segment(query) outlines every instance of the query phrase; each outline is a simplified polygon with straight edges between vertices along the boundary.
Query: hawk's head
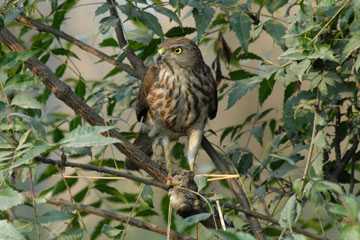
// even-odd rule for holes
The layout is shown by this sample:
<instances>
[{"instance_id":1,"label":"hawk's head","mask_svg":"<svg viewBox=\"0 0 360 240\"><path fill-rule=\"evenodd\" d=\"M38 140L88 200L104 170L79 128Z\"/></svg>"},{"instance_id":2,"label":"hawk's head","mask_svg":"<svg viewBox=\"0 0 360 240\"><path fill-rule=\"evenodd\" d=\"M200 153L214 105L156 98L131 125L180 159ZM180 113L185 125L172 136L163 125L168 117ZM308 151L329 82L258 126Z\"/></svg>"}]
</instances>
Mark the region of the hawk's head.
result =
<instances>
[{"instance_id":1,"label":"hawk's head","mask_svg":"<svg viewBox=\"0 0 360 240\"><path fill-rule=\"evenodd\" d=\"M203 64L203 60L202 55L200 50L194 42L186 38L182 37L175 38L171 38L163 42L159 47L157 61L158 65L162 61L166 61L171 64L175 64L181 67L193 67L199 64Z\"/></svg>"}]
</instances>

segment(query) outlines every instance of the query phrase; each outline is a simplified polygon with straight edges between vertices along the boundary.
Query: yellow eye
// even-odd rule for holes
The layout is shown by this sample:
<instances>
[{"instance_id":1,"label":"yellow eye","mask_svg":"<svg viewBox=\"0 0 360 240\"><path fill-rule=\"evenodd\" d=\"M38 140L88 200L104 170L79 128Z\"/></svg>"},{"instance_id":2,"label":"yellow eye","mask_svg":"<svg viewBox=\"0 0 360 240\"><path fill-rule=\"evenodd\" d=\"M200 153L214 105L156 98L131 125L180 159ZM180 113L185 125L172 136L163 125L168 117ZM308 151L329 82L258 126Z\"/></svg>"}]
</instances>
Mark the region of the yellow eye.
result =
<instances>
[{"instance_id":1,"label":"yellow eye","mask_svg":"<svg viewBox=\"0 0 360 240\"><path fill-rule=\"evenodd\" d=\"M182 52L182 48L178 47L179 48L176 48L172 51L176 54L181 54Z\"/></svg>"}]
</instances>

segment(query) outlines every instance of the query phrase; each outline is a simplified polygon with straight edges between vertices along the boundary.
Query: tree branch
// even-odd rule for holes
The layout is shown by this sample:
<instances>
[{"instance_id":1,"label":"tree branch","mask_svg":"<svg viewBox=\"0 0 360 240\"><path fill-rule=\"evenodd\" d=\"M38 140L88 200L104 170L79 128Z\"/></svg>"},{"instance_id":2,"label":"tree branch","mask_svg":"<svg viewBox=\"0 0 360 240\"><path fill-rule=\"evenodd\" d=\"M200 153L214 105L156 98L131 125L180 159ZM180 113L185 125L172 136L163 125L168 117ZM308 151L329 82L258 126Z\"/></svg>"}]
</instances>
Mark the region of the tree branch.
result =
<instances>
[{"instance_id":1,"label":"tree branch","mask_svg":"<svg viewBox=\"0 0 360 240\"><path fill-rule=\"evenodd\" d=\"M60 167L67 167L78 168L99 172L109 174L120 177L122 177L149 185L161 188L167 191L169 188L167 185L146 179L136 176L128 174L118 171L102 167L94 166L95 165L77 163L66 161L65 162L57 160L53 160L48 158L38 157L36 157L35 160L44 163L48 164L57 165Z\"/></svg>"},{"instance_id":2,"label":"tree branch","mask_svg":"<svg viewBox=\"0 0 360 240\"><path fill-rule=\"evenodd\" d=\"M96 208L92 206L84 204L78 203L74 203L70 201L62 199L56 198L51 198L47 200L48 204L59 206L73 206L81 212L84 212L102 217L109 219L115 220L124 223L128 223L128 216L121 215L107 210ZM167 229L162 227L139 220L134 218L130 218L129 223L130 225L147 230L161 234L166 236ZM187 236L175 231L171 230L170 234L171 238L175 239L180 240L186 239L193 240L194 238ZM34 200L31 192L23 192L24 196L30 200Z\"/></svg>"},{"instance_id":3,"label":"tree branch","mask_svg":"<svg viewBox=\"0 0 360 240\"><path fill-rule=\"evenodd\" d=\"M223 173L227 173L231 172L226 162L217 152L212 146L210 142L209 142L204 135L202 142L202 146L207 153L208 154L219 171ZM246 196L239 182L235 179L228 179L227 181L234 194L242 208L250 211L250 206ZM253 216L249 214L245 213L247 219L252 229L252 231L256 239L260 240L266 239L265 235L258 220Z\"/></svg>"},{"instance_id":4,"label":"tree branch","mask_svg":"<svg viewBox=\"0 0 360 240\"><path fill-rule=\"evenodd\" d=\"M18 21L26 25L36 29L39 31L50 33L54 35L64 39L72 43L77 46L83 50L92 54L98 57L103 60L108 62L113 65L122 69L129 74L139 79L142 79L143 73L138 71L123 63L117 62L116 60L102 52L90 46L83 42L78 40L70 35L64 32L51 27L37 21L31 18L27 17L22 14L20 14L17 18Z\"/></svg>"},{"instance_id":5,"label":"tree branch","mask_svg":"<svg viewBox=\"0 0 360 240\"><path fill-rule=\"evenodd\" d=\"M234 205L233 204L220 202L220 203L223 207L231 209L242 212L246 214L250 215L256 218L261 219L270 223L280 226L280 223L275 219L260 213L246 209L242 207ZM293 232L295 232L303 235L316 240L325 240L328 238L324 237L321 237L317 235L310 233L302 229L296 227L292 227Z\"/></svg>"},{"instance_id":6,"label":"tree branch","mask_svg":"<svg viewBox=\"0 0 360 240\"><path fill-rule=\"evenodd\" d=\"M67 84L59 80L52 71L35 57L32 57L24 63L32 71L34 75L42 77L43 84L59 99L72 109L92 126L103 126L108 124L101 117L76 94L72 90ZM136 164L161 183L165 183L168 173L164 170L159 168L159 166L155 163L144 153L134 146L116 130L113 129L108 132L110 136L121 140L122 144L118 143L114 144L117 149L131 159ZM11 32L4 28L0 35L0 41L4 43L11 51L25 51L27 50L16 38Z\"/></svg>"},{"instance_id":7,"label":"tree branch","mask_svg":"<svg viewBox=\"0 0 360 240\"><path fill-rule=\"evenodd\" d=\"M125 46L125 52L128 59L131 64L139 74L143 76L145 73L147 68L146 67L143 62L133 51L128 45L128 43L125 38L124 34L121 20L117 12L115 2L112 0L107 0L107 1L111 6L109 9L112 16L116 17L119 21L115 28L115 30L117 37L119 45L122 50Z\"/></svg>"}]
</instances>

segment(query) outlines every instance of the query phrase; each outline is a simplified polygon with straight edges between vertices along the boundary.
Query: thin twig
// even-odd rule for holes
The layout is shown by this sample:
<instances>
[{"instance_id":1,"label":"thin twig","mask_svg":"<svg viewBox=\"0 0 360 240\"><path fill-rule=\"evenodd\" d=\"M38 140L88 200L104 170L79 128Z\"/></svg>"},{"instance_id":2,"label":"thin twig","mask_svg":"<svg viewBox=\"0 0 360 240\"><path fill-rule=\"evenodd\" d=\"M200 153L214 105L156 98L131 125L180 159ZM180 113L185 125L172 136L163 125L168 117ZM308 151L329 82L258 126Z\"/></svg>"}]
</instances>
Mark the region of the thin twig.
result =
<instances>
[{"instance_id":1,"label":"thin twig","mask_svg":"<svg viewBox=\"0 0 360 240\"><path fill-rule=\"evenodd\" d=\"M54 160L47 158L40 157L36 157L35 159L36 161L40 161L44 163L49 164L67 167L78 168L94 171L109 174L128 179L143 183L147 185L155 186L161 188L168 191L169 187L167 185L153 181L136 176L128 174L118 171L102 167L98 167L93 165L87 164L76 163L67 161L66 162L62 162L58 160Z\"/></svg>"},{"instance_id":2,"label":"thin twig","mask_svg":"<svg viewBox=\"0 0 360 240\"><path fill-rule=\"evenodd\" d=\"M70 201L62 199L56 198L51 198L47 200L48 204L59 206L73 206L77 208L80 212L84 212L102 217L109 219L115 220L123 223L127 223L128 217L114 212L103 209L96 208L92 206L84 204L78 203L74 203ZM152 224L133 218L130 218L129 224L136 227L158 233L166 236L166 229L162 227ZM171 237L176 240L182 240L186 239L193 240L195 239L191 237L171 230ZM32 193L28 192L24 192L23 195L27 198L31 200L33 199ZM35 196L39 196L36 193Z\"/></svg>"},{"instance_id":3,"label":"thin twig","mask_svg":"<svg viewBox=\"0 0 360 240\"><path fill-rule=\"evenodd\" d=\"M33 198L32 202L34 207L35 221L36 225L36 229L37 235L39 240L41 239L40 236L40 232L38 218L37 209L35 199L34 187L33 183L32 170L31 168L27 168L29 169L29 176L31 188L31 193Z\"/></svg>"},{"instance_id":4,"label":"thin twig","mask_svg":"<svg viewBox=\"0 0 360 240\"><path fill-rule=\"evenodd\" d=\"M233 204L220 202L220 206L221 205L226 208L232 209L238 211L239 211L252 216L259 219L264 220L275 225L280 226L280 225L279 221L275 219L265 215L251 210L245 209L242 207L234 205ZM319 236L308 232L302 229L296 227L292 227L293 232L295 232L303 235L312 239L319 240L325 240L328 239L324 236Z\"/></svg>"},{"instance_id":5,"label":"thin twig","mask_svg":"<svg viewBox=\"0 0 360 240\"><path fill-rule=\"evenodd\" d=\"M54 178L61 178L78 179L98 179L115 180L124 180L128 178L123 177L110 177L94 176L62 176L64 177L57 175L51 176Z\"/></svg>"},{"instance_id":6,"label":"thin twig","mask_svg":"<svg viewBox=\"0 0 360 240\"><path fill-rule=\"evenodd\" d=\"M39 22L31 18L27 17L22 14L20 14L17 18L18 21L26 25L36 29L39 31L46 32L54 35L64 39L72 43L80 48L85 51L90 53L111 64L122 69L129 74L139 79L142 79L142 73L140 73L134 69L123 63L119 63L114 59L106 54L77 39L66 33Z\"/></svg>"}]
</instances>

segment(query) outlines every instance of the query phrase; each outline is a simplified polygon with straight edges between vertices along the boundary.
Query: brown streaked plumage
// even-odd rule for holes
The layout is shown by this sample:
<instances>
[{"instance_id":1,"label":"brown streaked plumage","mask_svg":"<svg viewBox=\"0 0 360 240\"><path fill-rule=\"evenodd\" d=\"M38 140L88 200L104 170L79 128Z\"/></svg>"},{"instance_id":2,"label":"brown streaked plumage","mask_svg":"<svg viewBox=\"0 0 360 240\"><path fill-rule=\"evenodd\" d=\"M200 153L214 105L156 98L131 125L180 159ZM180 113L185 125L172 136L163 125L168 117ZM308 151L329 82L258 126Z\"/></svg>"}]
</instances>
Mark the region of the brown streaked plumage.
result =
<instances>
[{"instance_id":1,"label":"brown streaked plumage","mask_svg":"<svg viewBox=\"0 0 360 240\"><path fill-rule=\"evenodd\" d=\"M200 146L204 129L208 118L212 119L215 118L217 111L217 94L216 83L211 72L210 67L205 64L200 50L194 42L186 38L181 37L179 38L172 38L165 41L159 46L159 53L156 65L150 66L146 73L139 91L138 100L136 106L136 114L138 121L144 122L138 138L146 136L146 141L135 140L134 144L147 153L151 152L151 146L145 146L138 143L144 143L148 144L150 139L160 142L163 146L170 173L171 171L169 142L185 135L189 137L189 144L187 158L191 169L193 172L194 162ZM128 161L126 165L128 169L137 168Z\"/></svg>"}]
</instances>

